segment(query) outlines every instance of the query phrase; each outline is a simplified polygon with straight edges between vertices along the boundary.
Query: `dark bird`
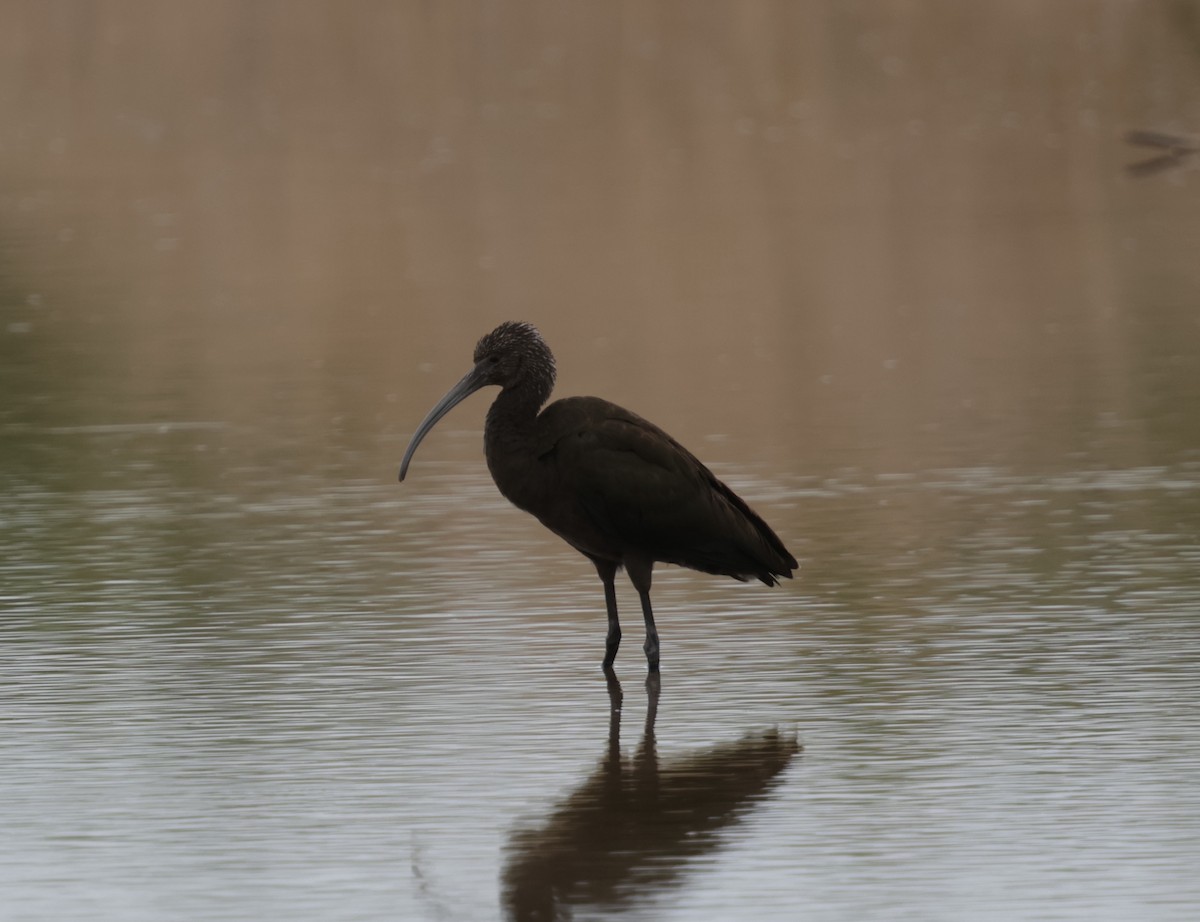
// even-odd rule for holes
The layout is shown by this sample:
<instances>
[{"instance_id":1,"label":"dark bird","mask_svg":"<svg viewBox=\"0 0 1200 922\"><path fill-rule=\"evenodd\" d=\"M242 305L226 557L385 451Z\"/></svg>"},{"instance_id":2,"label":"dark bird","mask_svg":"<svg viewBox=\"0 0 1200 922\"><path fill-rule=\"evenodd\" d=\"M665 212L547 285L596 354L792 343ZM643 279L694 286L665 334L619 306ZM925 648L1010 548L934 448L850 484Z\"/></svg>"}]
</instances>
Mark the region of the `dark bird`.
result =
<instances>
[{"instance_id":1,"label":"dark bird","mask_svg":"<svg viewBox=\"0 0 1200 922\"><path fill-rule=\"evenodd\" d=\"M484 434L486 463L501 493L591 560L603 582L608 620L604 669L611 670L621 640L614 581L617 571L624 566L639 595L646 627L644 650L651 673L659 669L659 643L649 596L654 562L659 561L745 581L753 577L772 587L781 576L790 578L798 563L765 521L693 455L662 430L633 413L598 397L572 397L558 400L543 409L555 383L555 358L537 330L526 322L505 322L479 340L474 352L474 367L436 404L416 430L405 452L398 478L403 481L415 449L436 423L461 401L484 386L497 385L502 389L488 411Z\"/></svg>"},{"instance_id":2,"label":"dark bird","mask_svg":"<svg viewBox=\"0 0 1200 922\"><path fill-rule=\"evenodd\" d=\"M1158 131L1137 129L1128 131L1125 136L1125 141L1130 145L1157 151L1154 155L1127 165L1125 169L1132 176L1140 177L1153 175L1181 165L1189 158L1200 151L1200 145L1193 139Z\"/></svg>"}]
</instances>

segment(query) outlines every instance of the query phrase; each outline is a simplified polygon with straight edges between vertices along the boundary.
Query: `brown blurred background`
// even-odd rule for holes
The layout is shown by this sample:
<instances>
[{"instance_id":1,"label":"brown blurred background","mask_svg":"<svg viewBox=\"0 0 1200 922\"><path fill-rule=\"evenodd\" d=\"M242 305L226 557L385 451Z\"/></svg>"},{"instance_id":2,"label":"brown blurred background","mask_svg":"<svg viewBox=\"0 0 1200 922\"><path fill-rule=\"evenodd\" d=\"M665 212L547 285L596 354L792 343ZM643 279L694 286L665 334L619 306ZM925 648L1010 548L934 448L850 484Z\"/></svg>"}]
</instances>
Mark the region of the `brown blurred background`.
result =
<instances>
[{"instance_id":1,"label":"brown blurred background","mask_svg":"<svg viewBox=\"0 0 1200 922\"><path fill-rule=\"evenodd\" d=\"M1126 463L1143 463L1194 445L1200 381L1200 226L1195 172L1132 180L1121 169L1138 155L1120 142L1125 129L1200 130L1200 4L1193 2L580 2L3 2L0 10L0 333L6 421L14 426L207 419L269 425L292 416L347 440L401 442L433 400L465 369L474 340L502 318L537 322L560 359L560 393L599 393L652 417L713 461L761 459L787 471L845 462L899 470L949 454L1006 464L1048 465L1101 444Z\"/></svg>"}]
</instances>

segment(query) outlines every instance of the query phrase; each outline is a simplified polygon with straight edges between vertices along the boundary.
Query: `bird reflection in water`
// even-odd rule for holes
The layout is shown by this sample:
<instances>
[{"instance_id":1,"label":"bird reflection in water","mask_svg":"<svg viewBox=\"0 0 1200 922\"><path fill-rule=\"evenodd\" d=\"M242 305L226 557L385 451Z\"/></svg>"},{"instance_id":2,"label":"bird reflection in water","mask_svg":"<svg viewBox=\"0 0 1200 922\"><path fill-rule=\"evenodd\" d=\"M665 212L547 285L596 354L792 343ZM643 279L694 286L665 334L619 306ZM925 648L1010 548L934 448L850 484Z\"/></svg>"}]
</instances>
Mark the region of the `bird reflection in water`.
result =
<instances>
[{"instance_id":1,"label":"bird reflection in water","mask_svg":"<svg viewBox=\"0 0 1200 922\"><path fill-rule=\"evenodd\" d=\"M741 739L660 763L656 752L655 725L660 685L656 675L647 682L649 700L643 736L632 758L622 759L619 736L623 692L615 674L607 673L611 711L607 749L596 770L537 827L517 830L510 838L500 897L508 919L518 922L570 919L579 908L609 912L635 909L643 899L660 899L667 887L680 885L688 864L719 848L721 831L736 823L765 798L801 748L795 735L773 730L746 734Z\"/></svg>"}]
</instances>

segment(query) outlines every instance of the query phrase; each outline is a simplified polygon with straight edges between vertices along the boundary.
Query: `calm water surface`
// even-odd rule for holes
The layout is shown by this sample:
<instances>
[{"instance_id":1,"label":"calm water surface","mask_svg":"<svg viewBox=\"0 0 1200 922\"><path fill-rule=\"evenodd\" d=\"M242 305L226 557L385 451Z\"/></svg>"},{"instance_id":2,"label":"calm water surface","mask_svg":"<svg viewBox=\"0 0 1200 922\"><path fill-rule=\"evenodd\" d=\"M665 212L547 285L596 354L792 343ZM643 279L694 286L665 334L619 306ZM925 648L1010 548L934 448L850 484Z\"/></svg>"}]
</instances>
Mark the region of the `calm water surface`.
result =
<instances>
[{"instance_id":1,"label":"calm water surface","mask_svg":"<svg viewBox=\"0 0 1200 922\"><path fill-rule=\"evenodd\" d=\"M803 578L773 591L666 569L655 586L665 657L660 692L645 687L639 644L630 642L618 661L623 689L607 688L598 668L603 642L602 593L588 565L498 498L480 461L419 463L402 489L390 480L399 441L379 439L380 479L357 478L358 454L329 459L322 470L283 479L243 455L264 434L171 424L16 431L17 440L61 469L104 457L108 483L77 488L32 474L8 485L3 527L3 836L0 847L6 918L205 919L788 918L1190 918L1200 896L1200 789L1196 782L1200 459L1157 468L1083 470L1044 476L980 467L875 474L847 467L827 477L723 472L761 503L803 552ZM949 546L878 534L880 507L899 523L921 509L962 529ZM200 455L226 458L219 477L184 487L175 473Z\"/></svg>"}]
</instances>

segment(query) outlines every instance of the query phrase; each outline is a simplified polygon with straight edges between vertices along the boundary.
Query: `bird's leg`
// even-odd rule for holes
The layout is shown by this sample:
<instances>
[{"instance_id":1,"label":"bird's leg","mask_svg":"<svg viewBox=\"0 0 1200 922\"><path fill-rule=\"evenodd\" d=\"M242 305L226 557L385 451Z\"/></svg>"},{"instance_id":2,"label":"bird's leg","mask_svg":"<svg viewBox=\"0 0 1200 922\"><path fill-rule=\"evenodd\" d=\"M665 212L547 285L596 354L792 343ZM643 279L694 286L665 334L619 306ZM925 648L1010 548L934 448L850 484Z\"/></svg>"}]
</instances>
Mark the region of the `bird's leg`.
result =
<instances>
[{"instance_id":1,"label":"bird's leg","mask_svg":"<svg viewBox=\"0 0 1200 922\"><path fill-rule=\"evenodd\" d=\"M618 650L621 638L621 630L618 617L615 588L615 577L618 565L609 561L592 559L604 587L608 624L606 639L606 652L602 667L607 671L611 670Z\"/></svg>"},{"instance_id":2,"label":"bird's leg","mask_svg":"<svg viewBox=\"0 0 1200 922\"><path fill-rule=\"evenodd\" d=\"M643 647L647 658L649 672L659 671L659 640L655 624L649 595L651 586L653 560L636 560L627 558L625 564L627 571L640 599L646 628L646 639Z\"/></svg>"}]
</instances>

